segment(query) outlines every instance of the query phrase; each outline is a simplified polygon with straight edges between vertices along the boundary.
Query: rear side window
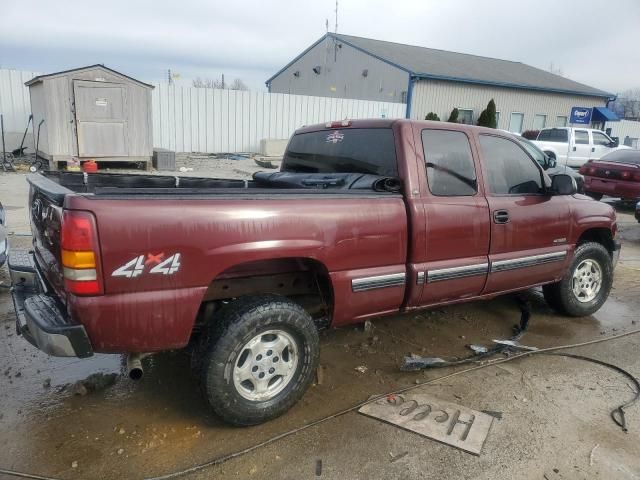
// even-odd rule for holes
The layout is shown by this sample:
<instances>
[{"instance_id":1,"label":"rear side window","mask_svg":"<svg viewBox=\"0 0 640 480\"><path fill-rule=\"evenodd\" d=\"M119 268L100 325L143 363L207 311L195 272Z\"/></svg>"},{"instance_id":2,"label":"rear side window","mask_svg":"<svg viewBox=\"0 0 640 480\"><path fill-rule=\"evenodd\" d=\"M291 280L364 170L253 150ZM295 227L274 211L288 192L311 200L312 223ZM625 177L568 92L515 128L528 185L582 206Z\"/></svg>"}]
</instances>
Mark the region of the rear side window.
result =
<instances>
[{"instance_id":1,"label":"rear side window","mask_svg":"<svg viewBox=\"0 0 640 480\"><path fill-rule=\"evenodd\" d=\"M589 144L589 135L588 131L580 130L575 130L575 143L578 144Z\"/></svg>"},{"instance_id":2,"label":"rear side window","mask_svg":"<svg viewBox=\"0 0 640 480\"><path fill-rule=\"evenodd\" d=\"M640 151L631 149L623 149L619 150L615 150L601 157L601 160L636 165L640 165Z\"/></svg>"},{"instance_id":3,"label":"rear side window","mask_svg":"<svg viewBox=\"0 0 640 480\"><path fill-rule=\"evenodd\" d=\"M467 196L474 195L477 190L477 181L474 163L468 138L463 132L439 130L422 130L422 140L426 164L428 185L432 194L439 196Z\"/></svg>"},{"instance_id":4,"label":"rear side window","mask_svg":"<svg viewBox=\"0 0 640 480\"><path fill-rule=\"evenodd\" d=\"M541 131L538 136L537 140L541 141L554 142L568 142L567 130L561 129L557 129L545 129Z\"/></svg>"},{"instance_id":5,"label":"rear side window","mask_svg":"<svg viewBox=\"0 0 640 480\"><path fill-rule=\"evenodd\" d=\"M490 192L496 194L537 194L541 192L542 186L542 177L539 169L534 162L525 152L522 148L512 141L500 137L481 135L480 140L484 161L487 173Z\"/></svg>"},{"instance_id":6,"label":"rear side window","mask_svg":"<svg viewBox=\"0 0 640 480\"><path fill-rule=\"evenodd\" d=\"M353 129L347 128L298 134L293 136L289 143L283 159L281 171L301 173L358 173L388 176L397 176L397 164L393 133L391 129Z\"/></svg>"}]
</instances>

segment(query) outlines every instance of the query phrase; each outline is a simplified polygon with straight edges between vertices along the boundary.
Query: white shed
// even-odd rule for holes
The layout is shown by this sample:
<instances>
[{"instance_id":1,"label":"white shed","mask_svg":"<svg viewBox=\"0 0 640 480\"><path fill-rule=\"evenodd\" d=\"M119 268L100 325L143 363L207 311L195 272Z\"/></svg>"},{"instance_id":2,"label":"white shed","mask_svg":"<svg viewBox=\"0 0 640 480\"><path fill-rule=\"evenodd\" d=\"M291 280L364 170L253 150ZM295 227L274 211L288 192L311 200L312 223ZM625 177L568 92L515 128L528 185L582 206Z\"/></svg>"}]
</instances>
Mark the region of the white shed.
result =
<instances>
[{"instance_id":1,"label":"white shed","mask_svg":"<svg viewBox=\"0 0 640 480\"><path fill-rule=\"evenodd\" d=\"M148 168L153 152L151 91L154 87L101 65L93 65L76 69L38 76L25 83L29 88L35 139L40 125L38 155L48 160L53 168L57 168L60 162L66 162L73 158L81 160L94 159L99 162L112 161L145 162Z\"/></svg>"}]
</instances>

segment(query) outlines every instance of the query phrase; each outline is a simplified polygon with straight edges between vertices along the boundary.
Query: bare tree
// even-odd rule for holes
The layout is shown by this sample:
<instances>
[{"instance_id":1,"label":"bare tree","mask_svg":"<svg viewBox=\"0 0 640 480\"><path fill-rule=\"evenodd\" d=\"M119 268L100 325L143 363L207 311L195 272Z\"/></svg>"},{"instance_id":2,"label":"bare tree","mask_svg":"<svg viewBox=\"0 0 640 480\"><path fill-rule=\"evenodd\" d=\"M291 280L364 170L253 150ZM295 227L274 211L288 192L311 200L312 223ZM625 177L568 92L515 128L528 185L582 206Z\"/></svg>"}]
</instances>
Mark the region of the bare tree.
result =
<instances>
[{"instance_id":1,"label":"bare tree","mask_svg":"<svg viewBox=\"0 0 640 480\"><path fill-rule=\"evenodd\" d=\"M635 120L640 120L640 88L633 88L619 93L616 100L610 104L610 108L620 117L624 119Z\"/></svg>"},{"instance_id":2,"label":"bare tree","mask_svg":"<svg viewBox=\"0 0 640 480\"><path fill-rule=\"evenodd\" d=\"M249 89L245 83L240 79L238 78L237 77L229 87L229 89L233 90L244 91L248 91Z\"/></svg>"},{"instance_id":3,"label":"bare tree","mask_svg":"<svg viewBox=\"0 0 640 480\"><path fill-rule=\"evenodd\" d=\"M235 79L231 84L225 83L224 74L223 74L220 79L202 78L198 77L192 81L193 87L200 88L220 89L224 89L244 91L248 91L249 89L245 83L239 78Z\"/></svg>"}]
</instances>

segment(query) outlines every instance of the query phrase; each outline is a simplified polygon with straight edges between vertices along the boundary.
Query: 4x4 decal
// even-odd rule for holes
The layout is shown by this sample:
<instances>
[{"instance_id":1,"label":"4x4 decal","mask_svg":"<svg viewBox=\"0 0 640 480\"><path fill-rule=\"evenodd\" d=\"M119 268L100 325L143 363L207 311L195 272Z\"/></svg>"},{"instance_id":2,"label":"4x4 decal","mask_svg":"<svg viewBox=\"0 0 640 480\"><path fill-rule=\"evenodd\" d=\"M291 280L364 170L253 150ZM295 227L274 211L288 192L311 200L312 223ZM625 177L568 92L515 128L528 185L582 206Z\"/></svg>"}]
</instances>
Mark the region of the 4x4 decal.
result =
<instances>
[{"instance_id":1,"label":"4x4 decal","mask_svg":"<svg viewBox=\"0 0 640 480\"><path fill-rule=\"evenodd\" d=\"M123 265L114 270L111 276L116 277L121 276L129 278L134 278L146 272L150 274L156 274L171 275L179 271L181 254L176 253L166 258L164 252L156 254L148 253L145 255L140 255L135 257Z\"/></svg>"}]
</instances>

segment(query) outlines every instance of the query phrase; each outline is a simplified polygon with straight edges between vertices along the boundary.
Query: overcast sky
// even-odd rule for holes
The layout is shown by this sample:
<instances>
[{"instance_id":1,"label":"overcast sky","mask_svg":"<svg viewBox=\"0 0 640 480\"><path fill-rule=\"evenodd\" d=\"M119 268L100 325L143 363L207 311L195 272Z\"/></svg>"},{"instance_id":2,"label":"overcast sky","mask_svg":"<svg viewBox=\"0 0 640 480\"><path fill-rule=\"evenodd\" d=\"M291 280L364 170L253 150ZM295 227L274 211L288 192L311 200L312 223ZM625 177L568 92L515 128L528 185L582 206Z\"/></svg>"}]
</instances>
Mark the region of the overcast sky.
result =
<instances>
[{"instance_id":1,"label":"overcast sky","mask_svg":"<svg viewBox=\"0 0 640 480\"><path fill-rule=\"evenodd\" d=\"M0 67L36 71L45 73L97 63L101 63L144 81L162 81L168 68L181 75L181 83L189 83L195 77L217 78L223 72L227 81L239 76L251 89L265 90L264 81L325 33L325 18L333 31L335 0L275 0L271 1L113 0L99 2L90 0L4 0L0 12ZM614 93L640 86L640 0L619 0L608 2L600 0L414 0L339 0L338 32L353 35L512 60L548 70L551 63L571 79Z\"/></svg>"}]
</instances>

